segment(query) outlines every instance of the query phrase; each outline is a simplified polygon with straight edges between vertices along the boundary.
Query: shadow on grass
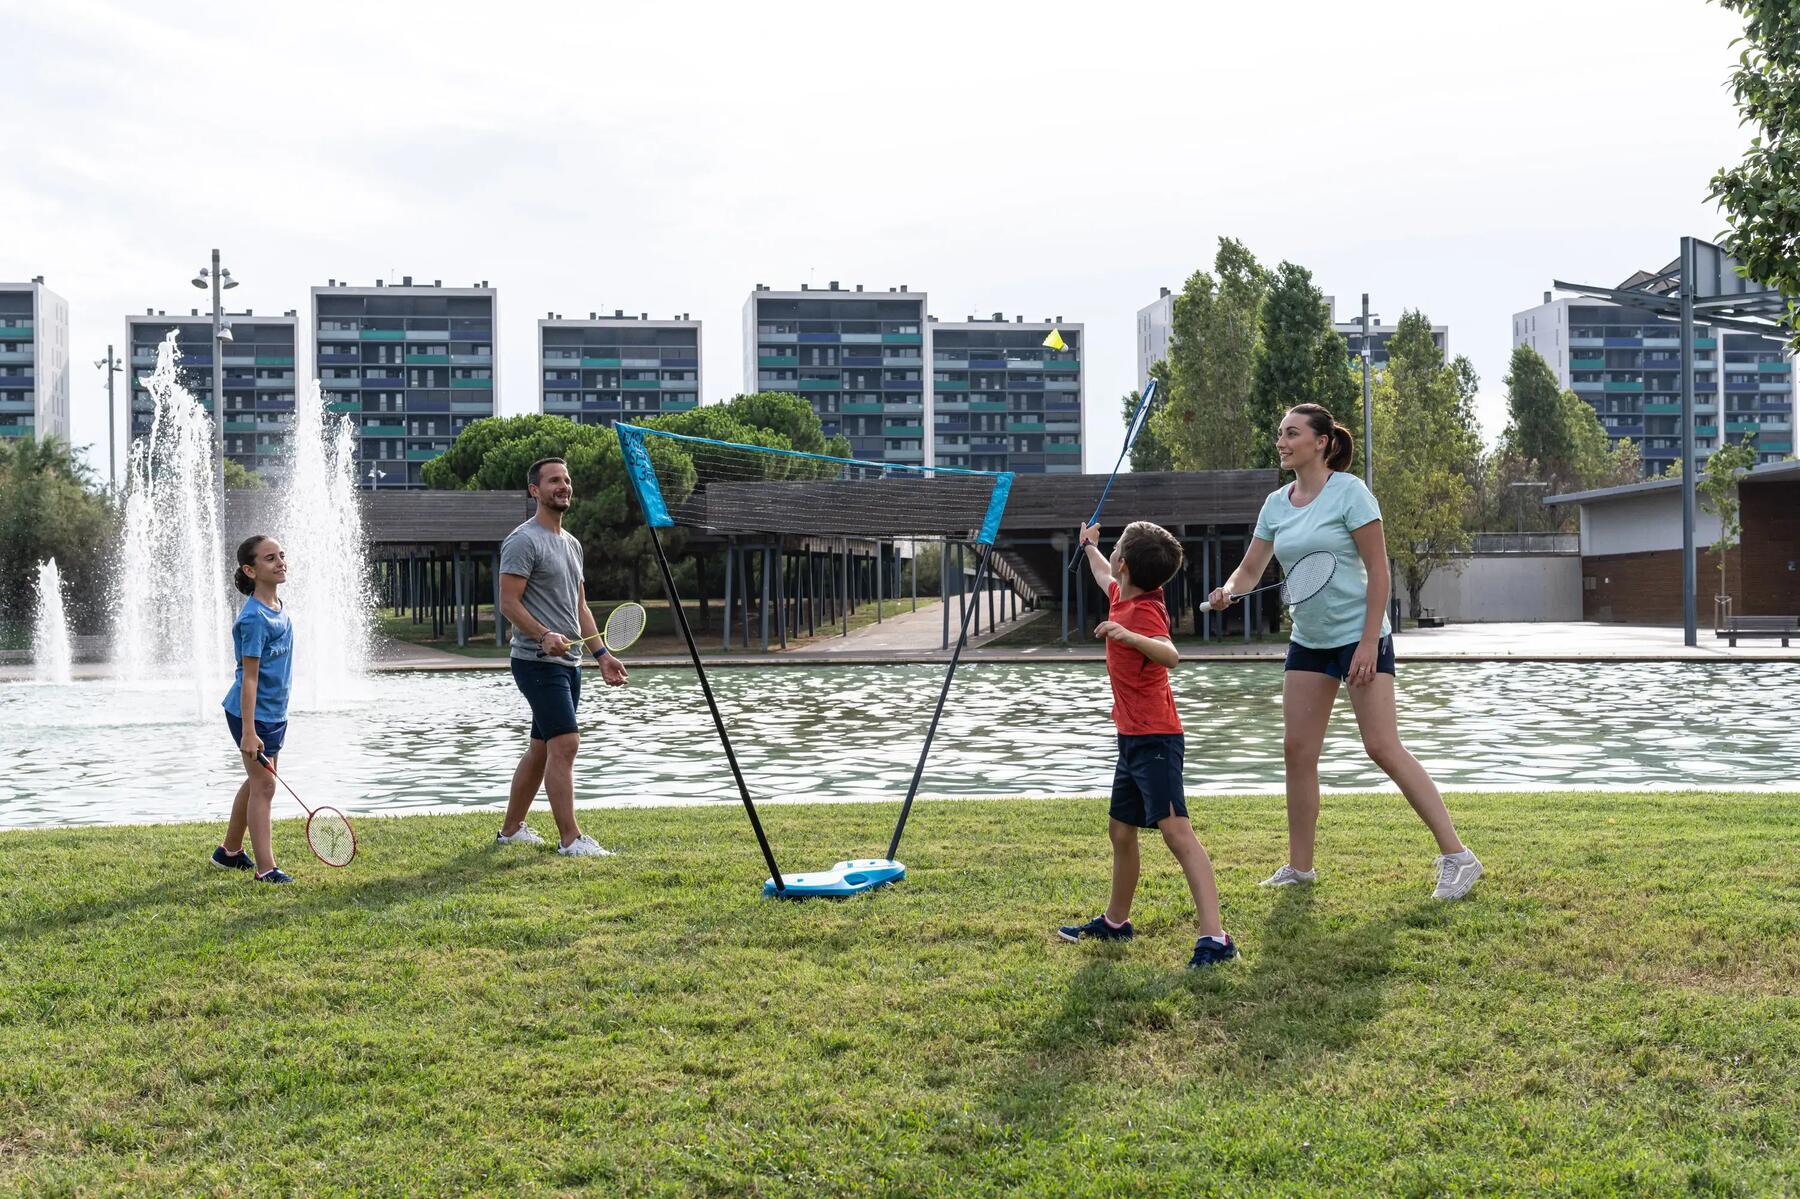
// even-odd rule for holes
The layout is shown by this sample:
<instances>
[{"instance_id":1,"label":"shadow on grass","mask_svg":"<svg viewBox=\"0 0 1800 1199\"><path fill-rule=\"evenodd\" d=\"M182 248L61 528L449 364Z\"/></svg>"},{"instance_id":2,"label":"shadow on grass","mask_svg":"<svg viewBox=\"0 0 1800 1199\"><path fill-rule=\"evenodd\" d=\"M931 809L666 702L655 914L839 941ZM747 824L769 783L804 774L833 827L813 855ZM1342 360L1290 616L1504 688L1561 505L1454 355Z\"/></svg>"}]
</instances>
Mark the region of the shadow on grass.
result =
<instances>
[{"instance_id":1,"label":"shadow on grass","mask_svg":"<svg viewBox=\"0 0 1800 1199\"><path fill-rule=\"evenodd\" d=\"M233 888L257 888L266 902L248 910L235 908L220 911L220 919L203 925L201 940L247 936L270 926L352 910L374 910L489 883L511 872L548 862L552 854L499 854L490 843L483 841L426 869L403 875L380 875L346 885L269 887L236 872L210 871L206 874L176 874L135 890L68 904L0 926L0 940L21 940L52 935L79 935L84 929L102 926L142 910L161 907L204 905L218 899L233 898ZM328 875L332 869L308 857L308 866ZM163 948L180 952L165 941Z\"/></svg>"},{"instance_id":2,"label":"shadow on grass","mask_svg":"<svg viewBox=\"0 0 1800 1199\"><path fill-rule=\"evenodd\" d=\"M1319 921L1313 918L1311 888L1284 888L1255 943L1244 947L1240 959L1202 971L1185 971L1168 964L1132 960L1142 953L1105 949L1071 979L1059 1009L1047 1020L991 1093L990 1109L1003 1120L1046 1130L1089 1118L1095 1109L1084 1093L1091 1085L1119 1081L1122 1060L1134 1046L1140 1057L1161 1055L1152 1042L1167 1042L1171 1059L1198 1052L1214 1060L1195 1071L1234 1075L1246 1089L1286 1087L1324 1063L1320 1059L1354 1046L1381 1013L1396 935L1419 922L1410 910L1372 919Z\"/></svg>"}]
</instances>

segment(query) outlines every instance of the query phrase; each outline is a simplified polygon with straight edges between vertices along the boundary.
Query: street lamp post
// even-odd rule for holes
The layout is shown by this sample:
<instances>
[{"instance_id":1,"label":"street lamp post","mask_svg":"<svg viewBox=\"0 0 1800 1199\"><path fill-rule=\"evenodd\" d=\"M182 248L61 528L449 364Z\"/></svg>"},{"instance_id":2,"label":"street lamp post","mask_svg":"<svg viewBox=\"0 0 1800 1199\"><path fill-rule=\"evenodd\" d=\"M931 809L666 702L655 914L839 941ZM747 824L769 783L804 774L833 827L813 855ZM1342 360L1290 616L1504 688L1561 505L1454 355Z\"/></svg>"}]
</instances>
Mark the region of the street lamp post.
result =
<instances>
[{"instance_id":1,"label":"street lamp post","mask_svg":"<svg viewBox=\"0 0 1800 1199\"><path fill-rule=\"evenodd\" d=\"M1523 530L1523 513L1525 502L1524 496L1527 489L1547 489L1550 484L1546 481L1522 481L1509 484L1519 496L1517 511L1516 531L1522 538Z\"/></svg>"},{"instance_id":2,"label":"street lamp post","mask_svg":"<svg viewBox=\"0 0 1800 1199\"><path fill-rule=\"evenodd\" d=\"M191 282L195 287L205 289L210 286L212 294L212 387L216 450L218 457L218 478L221 513L225 499L225 460L224 433L225 417L222 370L222 345L233 338L224 320L221 291L239 286L228 270L220 266L220 250L214 248L211 253L211 267L201 269Z\"/></svg>"},{"instance_id":3,"label":"street lamp post","mask_svg":"<svg viewBox=\"0 0 1800 1199\"><path fill-rule=\"evenodd\" d=\"M1372 489L1372 415L1370 410L1371 394L1370 372L1371 360L1369 298L1368 293L1363 293L1361 319L1361 371L1363 395L1365 484Z\"/></svg>"},{"instance_id":4,"label":"street lamp post","mask_svg":"<svg viewBox=\"0 0 1800 1199\"><path fill-rule=\"evenodd\" d=\"M382 471L375 465L371 465L369 470L365 475L371 482L371 490L378 489L380 479L385 477L386 472Z\"/></svg>"},{"instance_id":5,"label":"street lamp post","mask_svg":"<svg viewBox=\"0 0 1800 1199\"><path fill-rule=\"evenodd\" d=\"M123 370L123 363L115 357L114 346L109 344L105 358L94 361L95 368L106 370L106 381L108 401L109 459L109 486L117 488L116 459L116 437L115 412L114 375Z\"/></svg>"}]
</instances>

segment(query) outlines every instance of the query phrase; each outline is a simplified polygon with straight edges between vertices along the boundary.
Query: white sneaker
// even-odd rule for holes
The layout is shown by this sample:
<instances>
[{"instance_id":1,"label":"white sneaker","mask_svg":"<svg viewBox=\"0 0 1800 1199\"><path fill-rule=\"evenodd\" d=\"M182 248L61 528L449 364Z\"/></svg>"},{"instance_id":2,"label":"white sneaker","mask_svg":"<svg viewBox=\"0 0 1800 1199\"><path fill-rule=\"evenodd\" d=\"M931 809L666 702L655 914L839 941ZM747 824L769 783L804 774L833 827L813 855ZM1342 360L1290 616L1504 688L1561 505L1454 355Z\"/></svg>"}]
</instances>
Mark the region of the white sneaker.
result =
<instances>
[{"instance_id":1,"label":"white sneaker","mask_svg":"<svg viewBox=\"0 0 1800 1199\"><path fill-rule=\"evenodd\" d=\"M582 834L569 844L558 848L557 853L566 856L587 856L598 857L613 856L613 851L604 848L589 835Z\"/></svg>"},{"instance_id":2,"label":"white sneaker","mask_svg":"<svg viewBox=\"0 0 1800 1199\"><path fill-rule=\"evenodd\" d=\"M497 834L495 839L497 844L514 844L541 845L545 844L545 840L527 824L522 823L513 835Z\"/></svg>"},{"instance_id":3,"label":"white sneaker","mask_svg":"<svg viewBox=\"0 0 1800 1199\"><path fill-rule=\"evenodd\" d=\"M1276 872L1258 885L1266 887L1281 887L1303 883L1310 884L1316 880L1316 870L1300 871L1284 863Z\"/></svg>"},{"instance_id":4,"label":"white sneaker","mask_svg":"<svg viewBox=\"0 0 1800 1199\"><path fill-rule=\"evenodd\" d=\"M1435 859L1434 868L1437 882L1432 898L1442 900L1454 900L1465 896L1484 872L1482 864L1472 851L1466 849L1455 855L1440 855Z\"/></svg>"}]
</instances>

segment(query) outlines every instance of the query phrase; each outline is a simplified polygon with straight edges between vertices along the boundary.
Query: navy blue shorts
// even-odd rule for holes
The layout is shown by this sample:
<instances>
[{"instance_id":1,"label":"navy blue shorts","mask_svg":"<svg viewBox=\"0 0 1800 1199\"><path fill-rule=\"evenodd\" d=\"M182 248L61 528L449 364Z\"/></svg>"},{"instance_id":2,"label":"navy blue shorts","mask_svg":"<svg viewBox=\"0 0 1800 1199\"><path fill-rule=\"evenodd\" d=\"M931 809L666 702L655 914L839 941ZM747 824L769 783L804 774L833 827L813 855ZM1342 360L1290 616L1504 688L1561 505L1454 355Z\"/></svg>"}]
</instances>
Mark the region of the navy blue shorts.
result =
<instances>
[{"instance_id":1,"label":"navy blue shorts","mask_svg":"<svg viewBox=\"0 0 1800 1199\"><path fill-rule=\"evenodd\" d=\"M581 676L578 668L554 661L531 661L513 657L510 664L515 682L532 710L531 739L546 742L555 737L580 731L576 714L581 688Z\"/></svg>"},{"instance_id":2,"label":"navy blue shorts","mask_svg":"<svg viewBox=\"0 0 1800 1199\"><path fill-rule=\"evenodd\" d=\"M1117 735L1119 752L1112 789L1110 815L1113 819L1142 828L1154 828L1170 816L1187 817L1183 787L1184 735L1178 734Z\"/></svg>"},{"instance_id":3,"label":"navy blue shorts","mask_svg":"<svg viewBox=\"0 0 1800 1199\"><path fill-rule=\"evenodd\" d=\"M253 723L256 734L262 739L264 754L272 759L278 757L284 744L287 725L286 721L272 723L256 720ZM234 748L239 748L240 754L243 734L243 723L241 717L226 711L225 718L233 739Z\"/></svg>"},{"instance_id":4,"label":"navy blue shorts","mask_svg":"<svg viewBox=\"0 0 1800 1199\"><path fill-rule=\"evenodd\" d=\"M1291 640L1284 668L1289 671L1301 671L1326 674L1339 680L1346 679L1357 647L1357 642L1330 649L1315 649ZM1396 675L1395 653L1391 635L1382 637L1378 642L1376 672Z\"/></svg>"}]
</instances>

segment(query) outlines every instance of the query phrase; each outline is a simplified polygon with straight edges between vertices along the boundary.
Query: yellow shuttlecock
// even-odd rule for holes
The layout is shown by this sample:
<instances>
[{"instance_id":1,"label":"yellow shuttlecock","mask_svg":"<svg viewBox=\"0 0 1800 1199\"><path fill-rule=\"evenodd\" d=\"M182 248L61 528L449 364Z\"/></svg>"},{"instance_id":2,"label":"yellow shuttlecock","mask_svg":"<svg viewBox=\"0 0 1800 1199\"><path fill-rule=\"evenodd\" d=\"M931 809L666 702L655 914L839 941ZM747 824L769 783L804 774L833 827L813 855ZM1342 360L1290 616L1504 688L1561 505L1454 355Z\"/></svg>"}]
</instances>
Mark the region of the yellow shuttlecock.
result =
<instances>
[{"instance_id":1,"label":"yellow shuttlecock","mask_svg":"<svg viewBox=\"0 0 1800 1199\"><path fill-rule=\"evenodd\" d=\"M1059 330L1053 328L1043 341L1043 345L1054 350L1061 351L1067 348Z\"/></svg>"}]
</instances>

